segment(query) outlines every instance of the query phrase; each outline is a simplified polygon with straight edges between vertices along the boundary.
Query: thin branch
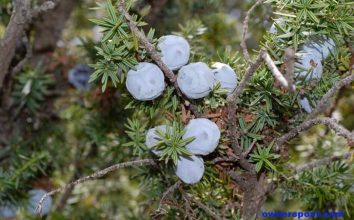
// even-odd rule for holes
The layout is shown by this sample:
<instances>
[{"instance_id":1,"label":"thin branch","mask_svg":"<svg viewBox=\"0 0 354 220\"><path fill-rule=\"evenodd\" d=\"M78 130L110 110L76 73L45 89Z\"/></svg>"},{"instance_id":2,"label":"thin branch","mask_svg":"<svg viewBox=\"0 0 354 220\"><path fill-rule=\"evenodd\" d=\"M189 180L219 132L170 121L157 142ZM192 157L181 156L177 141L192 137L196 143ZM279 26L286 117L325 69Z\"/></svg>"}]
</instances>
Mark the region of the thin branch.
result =
<instances>
[{"instance_id":1,"label":"thin branch","mask_svg":"<svg viewBox=\"0 0 354 220\"><path fill-rule=\"evenodd\" d=\"M64 186L51 191L42 196L42 197L38 203L36 208L36 212L40 214L42 209L42 205L46 197L53 195L56 193L61 192L67 189L68 188L70 188L87 181L97 179L119 169L127 167L136 167L146 165L156 165L155 160L151 159L141 159L143 160L138 160L120 163L113 165L102 170L97 171L93 173L92 174L78 179Z\"/></svg>"},{"instance_id":2,"label":"thin branch","mask_svg":"<svg viewBox=\"0 0 354 220\"><path fill-rule=\"evenodd\" d=\"M230 102L236 102L236 100L241 94L250 81L253 75L260 66L262 64L263 58L263 54L266 52L263 48L255 60L251 65L246 71L245 74L237 87L234 92L229 95L228 94L227 101Z\"/></svg>"},{"instance_id":3,"label":"thin branch","mask_svg":"<svg viewBox=\"0 0 354 220\"><path fill-rule=\"evenodd\" d=\"M289 90L290 92L294 92L295 91L294 80L294 75L295 57L295 50L292 48L290 47L285 49L284 54L283 60L284 62L282 66L281 67L282 70L285 70L285 77L287 81L289 84Z\"/></svg>"},{"instance_id":4,"label":"thin branch","mask_svg":"<svg viewBox=\"0 0 354 220\"><path fill-rule=\"evenodd\" d=\"M316 125L322 124L333 130L336 134L343 137L347 139L350 144L354 141L354 134L342 126L335 120L331 118L326 117L324 118L320 118L314 119L307 121L304 122L298 126L294 128L287 133L276 139L275 150L278 151L285 143L285 142L289 141L294 138L299 134L302 132L307 130Z\"/></svg>"},{"instance_id":5,"label":"thin branch","mask_svg":"<svg viewBox=\"0 0 354 220\"><path fill-rule=\"evenodd\" d=\"M244 158L245 157L246 157L252 152L257 141L257 139L254 139L253 141L247 150L247 151L242 154Z\"/></svg>"},{"instance_id":6,"label":"thin branch","mask_svg":"<svg viewBox=\"0 0 354 220\"><path fill-rule=\"evenodd\" d=\"M216 220L222 220L222 218L220 217L213 211L207 206L193 197L188 195L187 192L186 194L182 188L179 188L180 191L185 198L192 202L193 202L207 214L211 217Z\"/></svg>"},{"instance_id":7,"label":"thin branch","mask_svg":"<svg viewBox=\"0 0 354 220\"><path fill-rule=\"evenodd\" d=\"M182 183L179 179L178 181L167 189L164 193L159 203L159 207L158 207L157 211L162 210L162 208L166 199L172 194L173 194L173 193Z\"/></svg>"},{"instance_id":8,"label":"thin branch","mask_svg":"<svg viewBox=\"0 0 354 220\"><path fill-rule=\"evenodd\" d=\"M15 0L15 7L5 31L4 35L0 43L0 89L2 88L4 79L8 73L12 59L15 55L16 45L17 41L23 36L24 31L34 18L38 17L38 15L44 12L52 9L56 6L56 2L52 1L47 1L45 2L37 8L32 10L31 7L31 0Z\"/></svg>"},{"instance_id":9,"label":"thin branch","mask_svg":"<svg viewBox=\"0 0 354 220\"><path fill-rule=\"evenodd\" d=\"M19 73L27 63L30 58L31 58L33 54L32 53L32 46L30 42L27 42L26 49L26 54L24 58L12 69L11 76L12 77Z\"/></svg>"},{"instance_id":10,"label":"thin branch","mask_svg":"<svg viewBox=\"0 0 354 220\"><path fill-rule=\"evenodd\" d=\"M226 157L218 157L212 160L212 161L214 164L219 163L227 162L229 163L233 163L238 162L239 158L232 157L228 157L224 156Z\"/></svg>"},{"instance_id":11,"label":"thin branch","mask_svg":"<svg viewBox=\"0 0 354 220\"><path fill-rule=\"evenodd\" d=\"M321 166L327 165L331 163L332 162L341 160L346 159L347 159L354 155L354 154L353 150L352 152L348 152L342 155L338 156L333 156L325 158L308 163L300 166L295 169L295 172L298 173L299 173L306 170L310 170L316 167Z\"/></svg>"},{"instance_id":12,"label":"thin branch","mask_svg":"<svg viewBox=\"0 0 354 220\"><path fill-rule=\"evenodd\" d=\"M246 188L250 186L249 185L245 179L244 179L239 175L235 172L233 171L229 171L228 174L238 185L242 190L248 189Z\"/></svg>"},{"instance_id":13,"label":"thin branch","mask_svg":"<svg viewBox=\"0 0 354 220\"><path fill-rule=\"evenodd\" d=\"M337 92L342 88L351 84L354 80L354 74L350 74L350 75L346 77L335 83L333 87L325 94L317 104L313 111L311 112L307 118L307 119L311 119L315 117L317 115L325 111L327 106L328 106L328 103L332 97L334 97Z\"/></svg>"},{"instance_id":14,"label":"thin branch","mask_svg":"<svg viewBox=\"0 0 354 220\"><path fill-rule=\"evenodd\" d=\"M262 56L270 71L272 72L273 76L277 82L278 81L284 88L291 90L289 91L294 91L295 89L294 85L289 84L288 81L279 70L270 56L267 52L264 52Z\"/></svg>"},{"instance_id":15,"label":"thin branch","mask_svg":"<svg viewBox=\"0 0 354 220\"><path fill-rule=\"evenodd\" d=\"M124 15L125 18L130 29L138 39L140 43L144 46L150 56L156 63L161 69L169 80L169 81L173 83L176 81L176 77L174 73L170 70L166 64L162 62L160 54L158 52L153 44L149 42L149 41L143 32L139 30L131 16L127 11L126 8L125 2L124 0L120 0L118 5L118 9L120 13Z\"/></svg>"},{"instance_id":16,"label":"thin branch","mask_svg":"<svg viewBox=\"0 0 354 220\"><path fill-rule=\"evenodd\" d=\"M228 118L229 136L231 143L232 147L234 150L236 155L238 156L242 154L242 150L240 146L238 146L237 141L239 132L238 131L236 114L237 110L237 106L238 98L246 87L252 78L253 75L262 63L262 58L263 54L266 50L262 49L259 54L254 63L252 63L250 67L246 70L245 74L242 79L240 83L237 87L236 90L227 97L228 105Z\"/></svg>"},{"instance_id":17,"label":"thin branch","mask_svg":"<svg viewBox=\"0 0 354 220\"><path fill-rule=\"evenodd\" d=\"M247 12L245 18L243 22L243 30L241 43L241 47L243 51L243 54L245 58L248 63L251 63L251 59L249 55L246 41L247 41L248 25L250 17L251 14L256 7L261 4L264 0L257 0L257 1Z\"/></svg>"}]
</instances>

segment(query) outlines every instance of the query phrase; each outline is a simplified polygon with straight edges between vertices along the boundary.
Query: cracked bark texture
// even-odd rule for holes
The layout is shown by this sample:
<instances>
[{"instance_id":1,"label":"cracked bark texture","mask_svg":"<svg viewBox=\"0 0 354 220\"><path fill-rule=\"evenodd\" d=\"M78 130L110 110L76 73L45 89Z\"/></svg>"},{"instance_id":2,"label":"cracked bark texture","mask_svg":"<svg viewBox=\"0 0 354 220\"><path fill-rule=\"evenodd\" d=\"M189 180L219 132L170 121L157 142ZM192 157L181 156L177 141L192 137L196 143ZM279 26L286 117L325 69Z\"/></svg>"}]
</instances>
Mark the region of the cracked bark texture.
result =
<instances>
[{"instance_id":1,"label":"cracked bark texture","mask_svg":"<svg viewBox=\"0 0 354 220\"><path fill-rule=\"evenodd\" d=\"M31 7L31 0L16 0L15 3L14 10L12 14L9 22L5 31L4 36L1 40L0 51L0 89L2 89L5 78L9 70L10 64L15 54L16 50L16 44L18 40L22 37L26 26L28 25L26 21L29 16L30 11Z\"/></svg>"}]
</instances>

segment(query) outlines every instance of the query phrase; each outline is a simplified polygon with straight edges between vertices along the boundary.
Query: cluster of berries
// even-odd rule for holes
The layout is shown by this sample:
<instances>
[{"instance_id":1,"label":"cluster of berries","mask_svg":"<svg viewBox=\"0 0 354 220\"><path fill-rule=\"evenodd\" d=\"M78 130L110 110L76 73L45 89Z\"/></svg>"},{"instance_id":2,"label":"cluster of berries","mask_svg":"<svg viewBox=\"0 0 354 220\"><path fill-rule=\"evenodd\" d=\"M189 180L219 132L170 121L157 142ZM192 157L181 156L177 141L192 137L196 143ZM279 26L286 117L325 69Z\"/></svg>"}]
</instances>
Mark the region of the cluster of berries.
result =
<instances>
[{"instance_id":1,"label":"cluster of berries","mask_svg":"<svg viewBox=\"0 0 354 220\"><path fill-rule=\"evenodd\" d=\"M168 35L160 38L157 46L161 53L161 58L170 70L174 71L178 70L177 84L183 94L190 99L199 99L207 96L212 90L216 83L220 83L221 88L227 90L229 94L233 92L237 85L237 80L236 73L229 65L217 62L213 64L211 69L204 62L188 63L190 55L190 47L187 41L183 37L172 35ZM184 147L194 155L190 156L179 156L175 171L176 175L185 183L190 184L194 184L200 181L204 173L204 163L201 155L207 155L213 152L218 145L220 137L220 131L217 125L208 119L201 118L197 119L192 119L186 127L186 132L182 138L184 139L194 137L195 139ZM160 96L163 92L165 88L165 80L164 75L160 68L154 64L145 62L141 62L135 68L135 70L130 70L127 75L126 86L129 93L136 99L142 101L152 100ZM156 144L161 140L156 131L159 130L164 133L172 127L161 125L151 129L147 132L145 144L151 149L154 154L158 155L162 152L156 149Z\"/></svg>"},{"instance_id":2,"label":"cluster of berries","mask_svg":"<svg viewBox=\"0 0 354 220\"><path fill-rule=\"evenodd\" d=\"M186 127L186 131L182 138L183 140L194 136L194 140L185 146L186 149L194 155L190 156L179 156L176 167L175 172L178 177L185 183L190 184L194 184L200 181L204 173L204 163L201 155L205 156L211 153L215 150L218 145L221 134L219 129L217 125L213 122L207 119L203 118L199 118L197 119L192 119ZM161 125L154 128L149 129L146 135L145 143L147 147L151 149L154 154L160 155L161 151L156 148L157 143L161 140L156 131L159 130L165 133L167 129L173 129L166 125Z\"/></svg>"},{"instance_id":3,"label":"cluster of berries","mask_svg":"<svg viewBox=\"0 0 354 220\"><path fill-rule=\"evenodd\" d=\"M222 89L226 89L230 93L235 90L237 83L237 78L235 73L229 65L221 63L214 63L211 70L206 63L200 62L187 64L190 56L190 47L188 43L183 37L172 35L168 35L160 38L157 46L161 52L161 60L173 71L178 70L177 82L178 86L183 94L190 99L197 99L205 97L209 94L216 83L220 83ZM140 62L134 69L127 72L126 86L129 93L136 99L142 101L152 100L160 96L163 92L165 88L165 81L164 74L158 66L152 63Z\"/></svg>"}]
</instances>

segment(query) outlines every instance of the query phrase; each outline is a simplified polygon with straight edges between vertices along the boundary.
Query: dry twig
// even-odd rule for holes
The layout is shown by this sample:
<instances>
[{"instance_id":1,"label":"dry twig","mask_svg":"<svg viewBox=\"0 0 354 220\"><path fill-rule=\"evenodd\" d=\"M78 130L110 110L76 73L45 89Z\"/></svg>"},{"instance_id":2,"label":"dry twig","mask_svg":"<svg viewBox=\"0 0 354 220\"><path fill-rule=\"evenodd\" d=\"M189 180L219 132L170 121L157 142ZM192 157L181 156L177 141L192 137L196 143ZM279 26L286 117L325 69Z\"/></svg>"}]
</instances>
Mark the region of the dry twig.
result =
<instances>
[{"instance_id":1,"label":"dry twig","mask_svg":"<svg viewBox=\"0 0 354 220\"><path fill-rule=\"evenodd\" d=\"M294 138L299 134L302 132L307 130L316 125L322 124L325 125L334 131L336 134L345 138L350 142L354 142L354 134L342 126L335 120L331 118L326 117L324 118L318 118L306 121L291 130L287 133L278 138L277 138L274 149L277 151L288 141Z\"/></svg>"},{"instance_id":2,"label":"dry twig","mask_svg":"<svg viewBox=\"0 0 354 220\"><path fill-rule=\"evenodd\" d=\"M291 90L289 91L294 91L295 89L294 85L288 83L288 81L279 70L272 59L271 59L270 55L266 52L264 52L262 58L263 56L263 59L267 65L270 71L272 72L273 76L277 82L278 81L284 88Z\"/></svg>"},{"instance_id":3,"label":"dry twig","mask_svg":"<svg viewBox=\"0 0 354 220\"><path fill-rule=\"evenodd\" d=\"M64 186L51 191L42 196L42 197L38 203L36 208L36 212L40 214L42 209L42 205L46 197L53 195L56 193L61 192L67 189L87 181L97 179L119 169L127 167L136 167L146 165L156 165L155 160L151 159L141 159L143 160L138 160L120 163L113 165L102 170L97 171L92 174L78 179Z\"/></svg>"},{"instance_id":4,"label":"dry twig","mask_svg":"<svg viewBox=\"0 0 354 220\"><path fill-rule=\"evenodd\" d=\"M335 83L333 87L329 90L327 92L321 99L317 104L315 108L309 115L307 118L307 120L314 118L317 115L325 111L329 101L330 101L332 97L334 97L337 92L342 88L351 84L354 80L354 74L350 74L350 75L346 77Z\"/></svg>"},{"instance_id":5,"label":"dry twig","mask_svg":"<svg viewBox=\"0 0 354 220\"><path fill-rule=\"evenodd\" d=\"M179 188L180 191L185 198L190 201L194 203L200 208L207 214L211 217L216 220L222 220L222 218L220 217L213 211L207 206L193 197L188 195L183 189Z\"/></svg>"},{"instance_id":6,"label":"dry twig","mask_svg":"<svg viewBox=\"0 0 354 220\"><path fill-rule=\"evenodd\" d=\"M245 18L243 22L243 30L241 43L241 47L243 51L243 54L245 58L248 63L251 63L251 59L249 55L246 41L247 41L248 26L249 20L251 14L257 6L261 4L264 0L257 0L257 1L247 12Z\"/></svg>"},{"instance_id":7,"label":"dry twig","mask_svg":"<svg viewBox=\"0 0 354 220\"><path fill-rule=\"evenodd\" d=\"M158 209L157 210L157 211L162 210L162 208L166 199L173 194L173 193L182 183L179 179L177 182L167 189L160 200Z\"/></svg>"},{"instance_id":8,"label":"dry twig","mask_svg":"<svg viewBox=\"0 0 354 220\"><path fill-rule=\"evenodd\" d=\"M327 165L331 163L332 162L336 161L350 158L354 153L353 151L351 151L339 156L333 156L317 160L300 166L295 169L295 172L298 173L299 173L306 170L310 170L316 167L321 166Z\"/></svg>"}]
</instances>

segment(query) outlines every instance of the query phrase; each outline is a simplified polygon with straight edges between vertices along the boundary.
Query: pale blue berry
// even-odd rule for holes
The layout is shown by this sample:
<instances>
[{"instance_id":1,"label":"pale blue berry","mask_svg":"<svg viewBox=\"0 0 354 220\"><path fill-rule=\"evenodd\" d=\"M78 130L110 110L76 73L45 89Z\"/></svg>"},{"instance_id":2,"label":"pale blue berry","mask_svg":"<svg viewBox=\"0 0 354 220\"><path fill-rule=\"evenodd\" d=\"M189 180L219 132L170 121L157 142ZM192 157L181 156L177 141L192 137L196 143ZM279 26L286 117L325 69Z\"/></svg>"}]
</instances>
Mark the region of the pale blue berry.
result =
<instances>
[{"instance_id":1,"label":"pale blue berry","mask_svg":"<svg viewBox=\"0 0 354 220\"><path fill-rule=\"evenodd\" d=\"M188 63L188 62L190 55L190 47L187 41L182 37L174 35L168 35L161 37L157 46L160 49L161 53L161 58L164 63L172 70L176 70Z\"/></svg>"},{"instance_id":2,"label":"pale blue berry","mask_svg":"<svg viewBox=\"0 0 354 220\"><path fill-rule=\"evenodd\" d=\"M68 72L68 79L69 83L73 85L77 90L88 90L89 88L89 81L92 70L88 65L82 64L78 64Z\"/></svg>"},{"instance_id":3,"label":"pale blue berry","mask_svg":"<svg viewBox=\"0 0 354 220\"><path fill-rule=\"evenodd\" d=\"M299 53L298 54L298 58L299 56L297 63L295 64L296 68L296 77L305 79L307 81L315 79L318 80L322 77L323 69L323 67L320 59L309 52L303 51Z\"/></svg>"},{"instance_id":4,"label":"pale blue berry","mask_svg":"<svg viewBox=\"0 0 354 220\"><path fill-rule=\"evenodd\" d=\"M160 96L163 92L165 88L164 76L163 73L157 65L150 63L143 62L135 66L136 70L132 70L128 71L127 75L126 84L127 89L132 96L137 100L143 101L152 100Z\"/></svg>"},{"instance_id":5,"label":"pale blue berry","mask_svg":"<svg viewBox=\"0 0 354 220\"><path fill-rule=\"evenodd\" d=\"M150 149L152 150L152 151L155 155L159 155L161 151L154 149L156 143L161 140L161 136L160 138L156 132L158 128L160 130L164 133L166 132L167 126L165 125L161 125L150 129L149 129L146 135L145 141L145 145Z\"/></svg>"},{"instance_id":6,"label":"pale blue berry","mask_svg":"<svg viewBox=\"0 0 354 220\"><path fill-rule=\"evenodd\" d=\"M186 132L183 137L185 139L191 137L196 138L191 142L186 145L186 149L192 153L198 155L207 155L211 153L215 150L218 145L219 141L221 135L220 130L215 123L208 119L202 118L192 119L185 128Z\"/></svg>"},{"instance_id":7,"label":"pale blue berry","mask_svg":"<svg viewBox=\"0 0 354 220\"><path fill-rule=\"evenodd\" d=\"M178 73L177 82L178 85L184 95L191 99L197 99L202 98L208 95L212 89L215 82L215 76L211 70L206 64L201 62L192 63L185 66L180 69Z\"/></svg>"},{"instance_id":8,"label":"pale blue berry","mask_svg":"<svg viewBox=\"0 0 354 220\"><path fill-rule=\"evenodd\" d=\"M187 157L179 156L177 163L175 172L176 174L184 183L189 184L195 184L199 182L203 176L205 168L204 167L204 162L202 158L198 156L194 156Z\"/></svg>"},{"instance_id":9,"label":"pale blue berry","mask_svg":"<svg viewBox=\"0 0 354 220\"><path fill-rule=\"evenodd\" d=\"M222 89L224 89L228 91L228 94L230 94L236 89L237 83L237 77L235 72L229 65L217 62L212 65L212 71L213 71L215 75L216 81L220 83Z\"/></svg>"},{"instance_id":10,"label":"pale blue berry","mask_svg":"<svg viewBox=\"0 0 354 220\"><path fill-rule=\"evenodd\" d=\"M305 112L310 113L312 112L312 108L309 101L307 97L304 97L300 99L300 103L301 107Z\"/></svg>"},{"instance_id":11,"label":"pale blue berry","mask_svg":"<svg viewBox=\"0 0 354 220\"><path fill-rule=\"evenodd\" d=\"M14 218L16 216L17 208L15 205L9 203L5 203L4 205L0 207L0 218L3 219L7 219Z\"/></svg>"}]
</instances>

